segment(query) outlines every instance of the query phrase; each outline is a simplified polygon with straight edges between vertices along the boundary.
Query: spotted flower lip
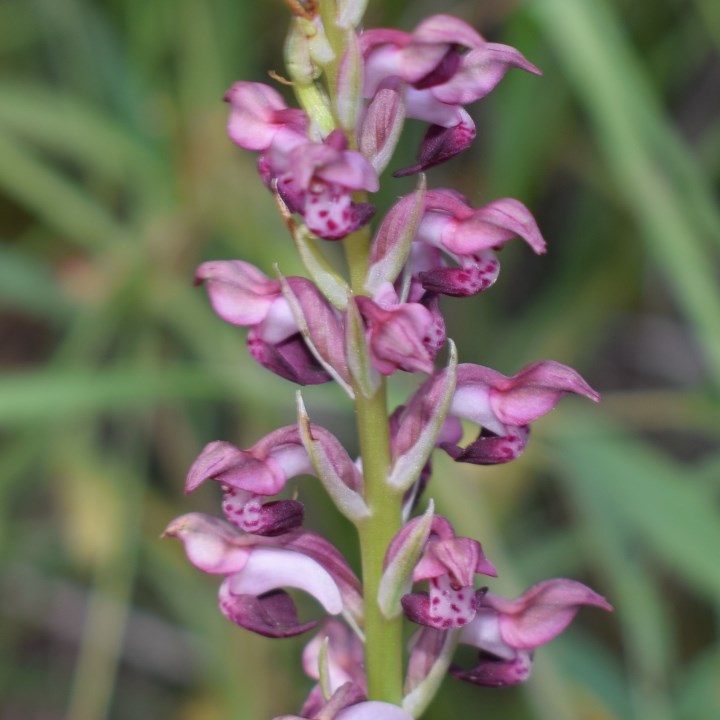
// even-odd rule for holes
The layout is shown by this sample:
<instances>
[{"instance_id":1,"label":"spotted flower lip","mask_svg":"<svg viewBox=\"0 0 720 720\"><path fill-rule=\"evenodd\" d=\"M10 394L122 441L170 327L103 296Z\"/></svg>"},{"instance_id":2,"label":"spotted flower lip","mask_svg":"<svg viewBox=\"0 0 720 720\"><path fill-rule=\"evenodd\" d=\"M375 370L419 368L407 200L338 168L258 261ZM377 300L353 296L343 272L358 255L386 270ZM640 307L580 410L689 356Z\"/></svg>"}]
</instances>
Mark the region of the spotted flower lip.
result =
<instances>
[{"instance_id":1,"label":"spotted flower lip","mask_svg":"<svg viewBox=\"0 0 720 720\"><path fill-rule=\"evenodd\" d=\"M470 670L452 669L454 677L479 685L490 686L512 685L525 681L530 674L534 649L552 640L565 630L583 605L592 606L608 611L614 610L607 600L583 584L573 580L563 579L551 579L537 584L515 599L509 599L489 593L482 598L475 618L460 631L460 642L476 647L480 652L478 665Z\"/></svg>"},{"instance_id":2,"label":"spotted flower lip","mask_svg":"<svg viewBox=\"0 0 720 720\"><path fill-rule=\"evenodd\" d=\"M206 573L225 575L219 591L220 609L229 620L244 628L269 637L287 637L299 634L315 627L316 622L299 623L294 603L283 588L288 587L302 590L314 597L328 614L335 615L345 612L358 613L361 609L359 583L340 553L327 540L310 531L294 530L275 538L243 534L225 521L199 513L188 513L169 523L164 535L180 539L191 563Z\"/></svg>"},{"instance_id":3,"label":"spotted flower lip","mask_svg":"<svg viewBox=\"0 0 720 720\"><path fill-rule=\"evenodd\" d=\"M463 627L473 619L485 589L476 592L474 585L474 575L478 573L494 577L497 573L493 564L485 557L480 543L470 538L456 536L451 523L444 517L435 514L432 520L428 537L412 576L413 582L428 581L429 592L412 593L404 595L401 602L407 617L414 622L441 630ZM414 529L423 518L415 518L404 525L389 547L386 559L386 565L401 551L403 544L411 540Z\"/></svg>"}]
</instances>

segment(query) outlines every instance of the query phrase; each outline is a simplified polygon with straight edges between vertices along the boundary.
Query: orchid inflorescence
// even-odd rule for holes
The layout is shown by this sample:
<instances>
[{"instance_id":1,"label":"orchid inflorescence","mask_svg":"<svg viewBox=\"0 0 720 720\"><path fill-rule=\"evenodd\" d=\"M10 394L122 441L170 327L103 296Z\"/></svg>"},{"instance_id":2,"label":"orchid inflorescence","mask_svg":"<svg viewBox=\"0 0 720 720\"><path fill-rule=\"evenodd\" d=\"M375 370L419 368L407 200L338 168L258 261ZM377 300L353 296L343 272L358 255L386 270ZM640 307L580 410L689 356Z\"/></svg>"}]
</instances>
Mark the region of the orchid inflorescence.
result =
<instances>
[{"instance_id":1,"label":"orchid inflorescence","mask_svg":"<svg viewBox=\"0 0 720 720\"><path fill-rule=\"evenodd\" d=\"M511 686L529 677L534 649L562 633L583 604L611 610L605 599L581 583L564 578L540 582L513 600L494 594L474 576L496 577L496 570L477 540L457 535L450 521L435 512L432 500L415 516L431 477L431 454L439 448L457 462L491 466L517 459L528 443L530 426L569 392L597 401L599 396L573 369L554 361L537 362L509 377L484 366L458 362L454 344L446 336L439 296L467 297L489 289L501 270L496 251L512 238L521 238L537 253L545 252L545 242L529 210L517 200L502 197L476 209L452 189L427 189L423 172L468 148L476 128L464 106L487 95L512 67L540 74L515 48L487 42L464 21L445 15L432 15L409 33L390 29L359 30L365 4L360 0L320 0L316 3L290 2L294 14L285 49L290 82L303 109L289 107L279 92L264 83L236 82L224 96L230 107L228 135L241 148L256 152L260 177L275 197L310 277L271 276L242 260L206 261L197 270L196 283L205 286L214 310L224 321L247 328L250 356L270 371L300 386L336 382L355 403L361 457L354 460L330 431L312 422L298 392L296 422L273 431L245 450L221 440L207 444L193 464L185 481L188 493L209 479L221 484L223 519L192 512L172 521L164 534L181 539L191 564L223 578L219 593L220 610L234 624L268 637L289 637L320 627L303 654L303 668L316 682L299 716L324 720L404 720L421 716L448 670L457 678L483 686ZM359 529L363 582L330 541L303 526L303 505L298 499L275 499L292 478L309 475L318 478L341 513ZM429 123L414 165L395 172L396 176L418 174L417 190L395 202L370 237L368 225L376 209L368 200L390 162L406 118ZM387 415L385 379L398 371L427 376L405 403ZM329 618L322 621L301 621L287 587L302 590L316 599ZM329 263L317 240L344 241L350 279L346 280ZM477 666L464 670L452 664L458 642L478 650ZM418 625L403 661L402 618ZM478 425L478 437L463 448L461 419ZM447 365L437 370L436 358L447 343Z\"/></svg>"}]
</instances>

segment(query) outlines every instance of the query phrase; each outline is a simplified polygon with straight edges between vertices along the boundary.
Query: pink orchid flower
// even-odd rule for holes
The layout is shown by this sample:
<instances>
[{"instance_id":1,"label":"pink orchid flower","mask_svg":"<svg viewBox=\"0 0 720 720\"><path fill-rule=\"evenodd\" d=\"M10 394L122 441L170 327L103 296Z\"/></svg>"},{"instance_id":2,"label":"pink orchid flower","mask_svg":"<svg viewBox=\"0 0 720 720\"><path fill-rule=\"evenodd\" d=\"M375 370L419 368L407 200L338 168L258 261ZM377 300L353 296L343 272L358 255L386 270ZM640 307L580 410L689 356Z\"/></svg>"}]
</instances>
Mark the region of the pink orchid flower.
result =
<instances>
[{"instance_id":1,"label":"pink orchid flower","mask_svg":"<svg viewBox=\"0 0 720 720\"><path fill-rule=\"evenodd\" d=\"M329 615L361 613L360 583L338 550L322 537L309 531L293 530L275 538L240 533L235 527L217 518L199 513L190 513L171 521L163 536L175 537L182 541L188 558L192 564L207 573L225 576L219 591L220 611L236 625L268 637L288 637L308 631L318 624L313 621L299 624L294 602L283 588L297 588L313 596Z\"/></svg>"}]
</instances>

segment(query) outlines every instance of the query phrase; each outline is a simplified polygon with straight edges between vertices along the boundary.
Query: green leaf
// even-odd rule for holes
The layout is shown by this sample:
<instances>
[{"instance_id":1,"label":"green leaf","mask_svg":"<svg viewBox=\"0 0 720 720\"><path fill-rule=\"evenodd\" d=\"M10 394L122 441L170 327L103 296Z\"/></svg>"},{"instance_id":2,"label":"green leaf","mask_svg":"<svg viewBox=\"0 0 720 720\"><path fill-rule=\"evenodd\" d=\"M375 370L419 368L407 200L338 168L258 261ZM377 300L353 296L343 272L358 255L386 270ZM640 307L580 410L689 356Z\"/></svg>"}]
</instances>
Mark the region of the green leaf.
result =
<instances>
[{"instance_id":1,"label":"green leaf","mask_svg":"<svg viewBox=\"0 0 720 720\"><path fill-rule=\"evenodd\" d=\"M0 187L18 202L38 215L50 227L89 249L106 248L110 245L130 243L136 241L110 214L101 204L90 197L77 185L8 134L0 130Z\"/></svg>"},{"instance_id":2,"label":"green leaf","mask_svg":"<svg viewBox=\"0 0 720 720\"><path fill-rule=\"evenodd\" d=\"M539 0L528 6L555 47L589 115L618 191L645 237L648 249L665 274L683 311L691 321L709 362L716 386L720 387L720 335L717 331L717 319L720 315L720 293L714 271L714 259L708 255L706 237L720 238L720 219L710 183L706 180L677 135L664 120L657 101L609 3L592 0Z\"/></svg>"},{"instance_id":3,"label":"green leaf","mask_svg":"<svg viewBox=\"0 0 720 720\"><path fill-rule=\"evenodd\" d=\"M559 447L559 459L571 478L592 493L602 503L612 507L618 523L617 530L629 537L643 541L647 549L659 559L673 576L679 578L716 601L720 598L720 572L715 554L709 549L720 548L720 524L716 507L707 501L707 492L703 482L696 482L688 468L680 468L669 458L620 429L610 427L596 419L592 421L580 413L574 413L570 425L565 412L563 423L556 423L553 444Z\"/></svg>"},{"instance_id":4,"label":"green leaf","mask_svg":"<svg viewBox=\"0 0 720 720\"><path fill-rule=\"evenodd\" d=\"M231 390L227 384L196 368L177 366L153 369L142 369L117 366L109 369L80 369L76 370L44 369L28 372L7 373L0 378L0 424L10 425L40 421L56 421L80 414L123 411L131 408L151 405L161 399L187 398L201 398L226 399Z\"/></svg>"}]
</instances>

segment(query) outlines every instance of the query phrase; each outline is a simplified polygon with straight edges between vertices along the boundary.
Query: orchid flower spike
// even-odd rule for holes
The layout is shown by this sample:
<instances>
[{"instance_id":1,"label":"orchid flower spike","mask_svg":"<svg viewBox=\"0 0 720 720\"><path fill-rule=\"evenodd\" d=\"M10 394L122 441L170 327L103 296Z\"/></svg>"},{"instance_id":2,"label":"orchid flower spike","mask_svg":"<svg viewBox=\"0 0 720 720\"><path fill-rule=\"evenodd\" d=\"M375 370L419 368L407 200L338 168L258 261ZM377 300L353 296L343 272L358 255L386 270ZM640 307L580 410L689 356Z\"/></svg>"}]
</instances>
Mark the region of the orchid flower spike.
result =
<instances>
[{"instance_id":1,"label":"orchid flower spike","mask_svg":"<svg viewBox=\"0 0 720 720\"><path fill-rule=\"evenodd\" d=\"M359 583L342 556L327 540L310 531L295 530L276 538L242 534L233 526L220 519L198 513L190 513L171 521L163 536L177 537L183 544L188 558L192 564L205 572L225 576L219 592L220 609L229 620L239 626L268 637L288 637L308 631L318 624L313 621L299 624L294 602L283 588L289 587L302 590L314 597L328 614L337 615L343 612L357 613L361 607Z\"/></svg>"}]
</instances>

